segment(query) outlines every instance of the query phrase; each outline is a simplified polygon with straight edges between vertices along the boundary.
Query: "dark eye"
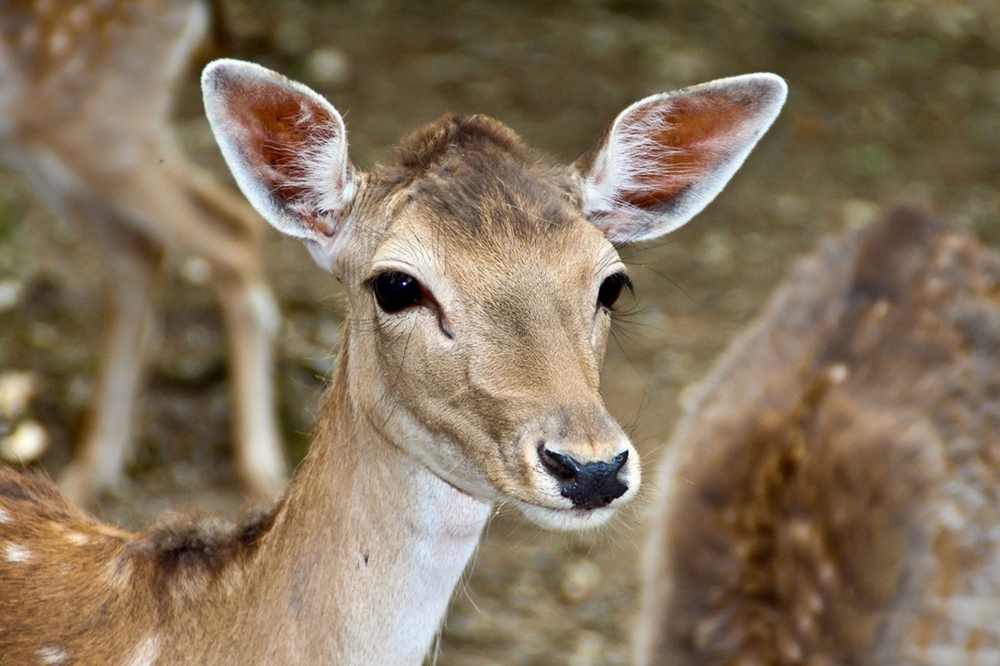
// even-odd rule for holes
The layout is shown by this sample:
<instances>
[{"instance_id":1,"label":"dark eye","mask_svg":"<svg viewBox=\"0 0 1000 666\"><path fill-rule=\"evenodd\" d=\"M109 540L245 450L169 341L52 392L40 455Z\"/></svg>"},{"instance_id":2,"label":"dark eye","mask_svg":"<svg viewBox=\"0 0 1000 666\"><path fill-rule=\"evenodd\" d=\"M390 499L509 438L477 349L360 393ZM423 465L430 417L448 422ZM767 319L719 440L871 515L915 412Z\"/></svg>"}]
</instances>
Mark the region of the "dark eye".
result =
<instances>
[{"instance_id":1,"label":"dark eye","mask_svg":"<svg viewBox=\"0 0 1000 666\"><path fill-rule=\"evenodd\" d=\"M600 287L598 295L598 304L608 310L612 310L614 305L620 296L624 287L632 291L632 284L628 276L624 272L620 272L611 275L604 280Z\"/></svg>"},{"instance_id":2,"label":"dark eye","mask_svg":"<svg viewBox=\"0 0 1000 666\"><path fill-rule=\"evenodd\" d=\"M409 307L421 304L424 300L424 290L420 283L413 277L405 273L393 271L378 274L370 280L377 304L385 312L391 314L397 313Z\"/></svg>"}]
</instances>

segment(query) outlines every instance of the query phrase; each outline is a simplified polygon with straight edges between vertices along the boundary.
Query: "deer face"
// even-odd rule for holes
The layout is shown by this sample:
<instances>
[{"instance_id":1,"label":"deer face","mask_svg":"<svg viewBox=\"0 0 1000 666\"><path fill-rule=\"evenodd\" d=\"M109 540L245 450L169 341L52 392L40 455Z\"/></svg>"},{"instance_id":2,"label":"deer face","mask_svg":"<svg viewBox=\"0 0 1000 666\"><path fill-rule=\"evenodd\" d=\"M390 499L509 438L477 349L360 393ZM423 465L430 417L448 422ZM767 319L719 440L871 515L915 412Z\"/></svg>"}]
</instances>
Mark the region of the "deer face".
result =
<instances>
[{"instance_id":1,"label":"deer face","mask_svg":"<svg viewBox=\"0 0 1000 666\"><path fill-rule=\"evenodd\" d=\"M514 500L539 521L554 525L600 522L635 493L639 480L639 457L604 407L599 394L599 374L614 301L628 282L624 266L606 236L584 218L571 176L527 161L522 150L508 151L494 135L507 138L509 131L490 120L446 118L421 132L410 144L429 133L446 135L419 174L408 173L396 192L386 197L376 175L368 192L386 204L381 213L387 221L368 259L343 266L351 294L350 362L365 370L349 371L355 396L374 425L449 482L482 498Z\"/></svg>"},{"instance_id":2,"label":"deer face","mask_svg":"<svg viewBox=\"0 0 1000 666\"><path fill-rule=\"evenodd\" d=\"M348 165L343 120L320 96L271 72L243 63L222 60L208 67L203 82L210 121L239 184L258 210L280 230L304 240L318 263L346 283L350 308L345 353L352 400L368 423L452 485L485 500L510 500L540 525L575 529L603 523L638 491L639 457L599 396L599 377L612 311L619 293L631 284L612 243L652 237L681 225L714 197L776 115L784 96L784 84L774 75L755 75L643 100L621 114L602 143L570 167L551 168L532 156L509 129L485 117L444 117L402 142L399 164L360 175Z\"/></svg>"}]
</instances>

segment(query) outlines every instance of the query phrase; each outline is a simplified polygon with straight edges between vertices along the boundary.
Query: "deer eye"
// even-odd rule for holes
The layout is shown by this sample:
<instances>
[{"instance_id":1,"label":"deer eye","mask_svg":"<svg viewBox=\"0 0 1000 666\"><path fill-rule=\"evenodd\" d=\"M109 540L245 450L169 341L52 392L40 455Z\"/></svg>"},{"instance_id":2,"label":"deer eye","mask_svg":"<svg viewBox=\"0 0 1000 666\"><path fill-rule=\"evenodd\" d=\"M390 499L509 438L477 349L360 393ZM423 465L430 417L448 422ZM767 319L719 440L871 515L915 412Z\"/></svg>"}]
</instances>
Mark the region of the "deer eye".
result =
<instances>
[{"instance_id":1,"label":"deer eye","mask_svg":"<svg viewBox=\"0 0 1000 666\"><path fill-rule=\"evenodd\" d=\"M632 292L633 288L630 278L623 272L619 272L611 275L604 280L599 288L598 299L598 304L608 310L612 310L614 306L621 294L624 287Z\"/></svg>"},{"instance_id":2,"label":"deer eye","mask_svg":"<svg viewBox=\"0 0 1000 666\"><path fill-rule=\"evenodd\" d=\"M389 271L378 274L371 279L371 286L378 306L385 312L389 314L397 313L409 307L421 305L425 300L423 287L417 279L405 273L397 271Z\"/></svg>"}]
</instances>

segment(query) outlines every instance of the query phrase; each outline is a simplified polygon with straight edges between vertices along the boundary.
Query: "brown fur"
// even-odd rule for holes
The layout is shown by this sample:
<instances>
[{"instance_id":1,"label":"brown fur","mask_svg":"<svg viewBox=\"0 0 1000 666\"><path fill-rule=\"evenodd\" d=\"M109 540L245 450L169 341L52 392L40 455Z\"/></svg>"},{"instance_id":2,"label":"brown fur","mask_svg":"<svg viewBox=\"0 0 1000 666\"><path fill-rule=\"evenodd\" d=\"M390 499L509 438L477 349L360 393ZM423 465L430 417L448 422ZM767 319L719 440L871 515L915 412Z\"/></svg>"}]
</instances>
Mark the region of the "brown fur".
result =
<instances>
[{"instance_id":1,"label":"brown fur","mask_svg":"<svg viewBox=\"0 0 1000 666\"><path fill-rule=\"evenodd\" d=\"M101 526L72 508L46 484L2 473L10 490L0 501L0 654L15 663L232 664L420 664L439 629L448 604L497 500L513 504L538 525L566 530L599 527L636 494L641 474L634 447L606 409L599 393L600 370L611 320L610 306L600 300L601 284L625 271L610 241L581 208L593 181L615 182L615 173L550 168L523 150L511 131L484 117L446 117L420 132L402 148L401 164L364 174L349 167L342 118L321 96L253 64L217 60L202 75L206 110L223 153L243 191L276 228L304 240L316 262L346 284L348 311L340 349L309 452L275 510L234 528L175 518L140 536ZM716 194L779 110L785 84L772 74L743 77L773 99L765 114L749 113L737 123L749 138L702 175L707 193ZM396 309L379 289L392 274L403 272L420 285L417 298ZM571 459L582 468L569 488L552 461ZM665 233L698 212L691 207L688 216L664 216L658 227ZM635 220L625 216L607 228L626 238ZM644 173L659 166L629 154ZM682 96L729 88L724 81Z\"/></svg>"},{"instance_id":2,"label":"brown fur","mask_svg":"<svg viewBox=\"0 0 1000 666\"><path fill-rule=\"evenodd\" d=\"M280 322L267 284L262 257L264 224L240 196L191 162L175 147L168 121L176 85L185 72L189 54L199 45L205 0L0 0L0 162L23 176L37 198L59 213L77 221L101 242L106 267L103 310L104 340L91 408L73 463L63 472L62 487L77 502L88 503L120 477L130 443L135 397L141 392L155 320L155 287L167 246L206 261L219 298L226 330L233 401L233 439L238 450L237 469L251 491L269 499L281 491L286 473L271 395L272 333Z\"/></svg>"},{"instance_id":3,"label":"brown fur","mask_svg":"<svg viewBox=\"0 0 1000 666\"><path fill-rule=\"evenodd\" d=\"M477 151L488 145L523 160L527 158L528 151L518 136L511 130L498 121L483 115L464 116L448 114L418 130L402 140L397 150L402 166L413 171L416 176L421 175L449 151L456 148Z\"/></svg>"},{"instance_id":4,"label":"brown fur","mask_svg":"<svg viewBox=\"0 0 1000 666\"><path fill-rule=\"evenodd\" d=\"M70 503L45 477L0 466L0 562L0 616L4 617L0 638L0 664L38 664L46 647L67 655L64 663L123 664L148 633L181 613L195 599L208 604L214 595L206 588L225 584L226 573L244 564L256 551L264 534L270 529L276 510L252 514L237 526L214 519L180 515L166 516L144 534L132 533L99 523ZM23 549L24 562L9 562L10 545ZM94 635L104 636L101 641L92 640Z\"/></svg>"},{"instance_id":5,"label":"brown fur","mask_svg":"<svg viewBox=\"0 0 1000 666\"><path fill-rule=\"evenodd\" d=\"M917 211L899 208L877 224L826 243L818 253L799 263L750 330L729 352L705 384L700 399L678 431L655 481L669 488L648 553L646 607L640 647L643 663L660 665L763 664L987 664L1000 653L1000 573L996 572L1000 502L995 490L1000 463L1000 259L971 240L951 232ZM965 611L969 603L983 604L978 614Z\"/></svg>"},{"instance_id":6,"label":"brown fur","mask_svg":"<svg viewBox=\"0 0 1000 666\"><path fill-rule=\"evenodd\" d=\"M406 495L407 483L392 475L404 454L369 425L385 413L382 391L392 391L392 404L422 410L430 400L443 403L418 416L427 422L447 417L434 427L461 442L489 438L477 466L496 465L495 442L504 442L504 466L523 468L516 432L532 413L553 408L556 385L573 398L555 417L566 440L617 446L617 428L598 401L599 346L590 341L594 263L606 241L572 206L562 189L569 177L540 163L497 120L448 116L430 125L416 136L445 138L425 145L422 158L404 143L399 164L376 169L366 182L366 198L357 203L353 214L380 231L373 236L438 247L467 282L467 307L478 311L464 330L466 345L481 337L492 366L484 374L500 388L528 383L530 389L499 398L496 387L477 395L458 371L433 361L412 334L400 345L398 325L379 328L369 287L348 278L353 326L343 333L341 355L314 446L285 499L275 509L236 526L182 515L164 519L142 535L102 526L71 505L48 481L0 467L0 590L11 591L0 595L0 655L14 663L38 663L48 648L85 663L127 663L151 636L161 663L183 663L189 650L201 650L206 663L244 663L280 653L275 663L315 663L322 642L340 643L346 655L375 648L354 645L360 608L373 623L372 603L389 615L402 592L394 587L413 566L403 536L409 528L397 525L404 510L417 512L409 521L418 525L420 507ZM336 609L323 613L316 640L269 643L261 626L277 627L304 604L318 604L335 594ZM346 366L351 362L368 378L350 398ZM350 257L352 279L363 274L371 260L364 249ZM333 581L313 572L318 565L341 572ZM369 582L358 590L353 566L362 566ZM404 193L409 205L404 211L389 205ZM509 483L530 486L530 469ZM287 563L265 569L258 563L277 559ZM511 270L517 279L486 279ZM380 602L376 588L389 598Z\"/></svg>"},{"instance_id":7,"label":"brown fur","mask_svg":"<svg viewBox=\"0 0 1000 666\"><path fill-rule=\"evenodd\" d=\"M449 234L463 244L477 244L490 239L505 242L511 237L529 239L538 232L567 225L574 217L573 207L580 204L566 169L551 167L539 156L525 146L514 132L498 121L483 115L463 116L447 114L403 139L398 150L400 165L385 170L379 178L398 186L408 181L417 183L410 196L412 200L418 200L426 215L441 223L440 232ZM484 178L478 174L490 174Z\"/></svg>"}]
</instances>

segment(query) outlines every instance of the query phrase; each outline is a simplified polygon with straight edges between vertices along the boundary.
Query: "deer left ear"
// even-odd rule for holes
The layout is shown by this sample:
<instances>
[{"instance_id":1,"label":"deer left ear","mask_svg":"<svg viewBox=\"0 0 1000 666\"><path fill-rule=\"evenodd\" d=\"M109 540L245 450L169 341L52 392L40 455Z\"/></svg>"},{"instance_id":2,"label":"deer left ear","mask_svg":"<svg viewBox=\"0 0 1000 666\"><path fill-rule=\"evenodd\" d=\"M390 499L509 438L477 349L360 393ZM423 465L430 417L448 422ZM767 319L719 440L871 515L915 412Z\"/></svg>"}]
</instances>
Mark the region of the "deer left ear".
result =
<instances>
[{"instance_id":1,"label":"deer left ear","mask_svg":"<svg viewBox=\"0 0 1000 666\"><path fill-rule=\"evenodd\" d=\"M728 78L646 98L625 109L614 122L604 139L577 160L573 168L582 180L583 213L614 243L644 240L667 233L685 224L717 196L776 118L785 101L788 86L777 75L761 73Z\"/></svg>"}]
</instances>

